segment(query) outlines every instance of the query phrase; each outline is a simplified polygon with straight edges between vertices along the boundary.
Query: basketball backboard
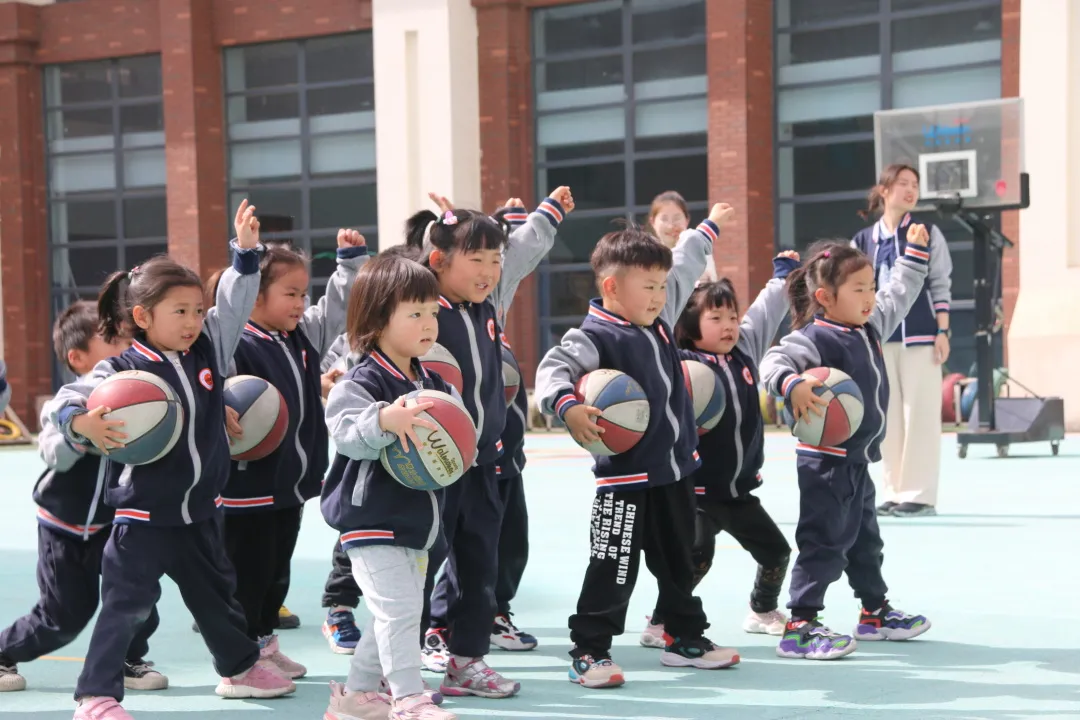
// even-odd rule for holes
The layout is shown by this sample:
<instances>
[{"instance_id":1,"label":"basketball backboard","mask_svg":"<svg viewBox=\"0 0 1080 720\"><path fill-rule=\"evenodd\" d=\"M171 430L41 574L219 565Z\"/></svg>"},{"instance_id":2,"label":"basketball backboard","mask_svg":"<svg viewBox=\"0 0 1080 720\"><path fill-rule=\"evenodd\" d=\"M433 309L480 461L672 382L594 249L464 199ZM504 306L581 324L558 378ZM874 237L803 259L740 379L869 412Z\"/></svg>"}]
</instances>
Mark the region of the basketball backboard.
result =
<instances>
[{"instance_id":1,"label":"basketball backboard","mask_svg":"<svg viewBox=\"0 0 1080 720\"><path fill-rule=\"evenodd\" d=\"M928 210L943 202L960 203L965 209L1000 210L1028 206L1027 183L1023 153L1023 103L1019 97L997 100L875 112L874 120L877 172L894 163L907 164L919 170L921 184L919 210Z\"/></svg>"}]
</instances>

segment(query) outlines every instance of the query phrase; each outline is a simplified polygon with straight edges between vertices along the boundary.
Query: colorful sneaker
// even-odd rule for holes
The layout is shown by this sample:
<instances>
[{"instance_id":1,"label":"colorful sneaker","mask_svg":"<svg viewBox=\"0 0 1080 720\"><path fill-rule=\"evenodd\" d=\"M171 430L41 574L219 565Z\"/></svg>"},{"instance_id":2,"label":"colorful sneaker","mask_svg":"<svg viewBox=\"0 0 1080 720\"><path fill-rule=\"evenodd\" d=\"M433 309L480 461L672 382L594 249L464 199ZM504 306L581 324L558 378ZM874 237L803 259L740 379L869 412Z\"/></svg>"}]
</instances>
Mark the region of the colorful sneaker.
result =
<instances>
[{"instance_id":1,"label":"colorful sneaker","mask_svg":"<svg viewBox=\"0 0 1080 720\"><path fill-rule=\"evenodd\" d=\"M422 693L428 696L434 705L442 705L444 697L436 690L431 688L424 679L423 684L424 689ZM380 681L379 692L392 699L393 695L388 682L384 676Z\"/></svg>"},{"instance_id":2,"label":"colorful sneaker","mask_svg":"<svg viewBox=\"0 0 1080 720\"><path fill-rule=\"evenodd\" d=\"M95 697L91 698L84 698L80 701L72 720L134 720L115 699L108 697Z\"/></svg>"},{"instance_id":3,"label":"colorful sneaker","mask_svg":"<svg viewBox=\"0 0 1080 720\"><path fill-rule=\"evenodd\" d=\"M651 617L647 616L647 625L640 637L640 645L644 647L661 649L666 647L667 643L664 637L665 632L663 623L654 624Z\"/></svg>"},{"instance_id":4,"label":"colorful sneaker","mask_svg":"<svg viewBox=\"0 0 1080 720\"><path fill-rule=\"evenodd\" d=\"M279 609L278 620L278 629L295 629L300 627L301 623L299 617L294 615L287 607L283 606Z\"/></svg>"},{"instance_id":5,"label":"colorful sneaker","mask_svg":"<svg viewBox=\"0 0 1080 720\"><path fill-rule=\"evenodd\" d=\"M894 509L900 504L892 501L886 501L876 507L876 512L878 516L891 516Z\"/></svg>"},{"instance_id":6,"label":"colorful sneaker","mask_svg":"<svg viewBox=\"0 0 1080 720\"><path fill-rule=\"evenodd\" d=\"M336 682L330 682L330 702L324 714L324 720L387 720L390 712L390 699L378 692L347 692L343 685Z\"/></svg>"},{"instance_id":7,"label":"colorful sneaker","mask_svg":"<svg viewBox=\"0 0 1080 720\"><path fill-rule=\"evenodd\" d=\"M830 630L816 619L812 621L792 621L788 623L781 641L776 650L778 656L784 658L819 660L834 660L845 656L856 650L857 644L851 636L843 635Z\"/></svg>"},{"instance_id":8,"label":"colorful sneaker","mask_svg":"<svg viewBox=\"0 0 1080 720\"><path fill-rule=\"evenodd\" d=\"M937 515L935 507L931 505L916 503L906 502L898 505L892 509L891 516L896 517L905 518L910 517L933 516Z\"/></svg>"},{"instance_id":9,"label":"colorful sneaker","mask_svg":"<svg viewBox=\"0 0 1080 720\"><path fill-rule=\"evenodd\" d=\"M168 678L159 672L153 669L153 663L140 660L136 662L125 662L124 673L124 689L132 690L153 691L168 689Z\"/></svg>"},{"instance_id":10,"label":"colorful sneaker","mask_svg":"<svg viewBox=\"0 0 1080 720\"><path fill-rule=\"evenodd\" d=\"M26 689L26 683L25 678L18 673L17 664L12 661L4 655L0 654L0 692L11 692L22 691Z\"/></svg>"},{"instance_id":11,"label":"colorful sneaker","mask_svg":"<svg viewBox=\"0 0 1080 720\"><path fill-rule=\"evenodd\" d=\"M855 630L855 636L858 640L877 641L885 640L898 641L908 640L918 636L930 629L931 623L926 617L919 615L911 615L892 608L887 602L881 609L872 613L864 609L861 612L858 625Z\"/></svg>"},{"instance_id":12,"label":"colorful sneaker","mask_svg":"<svg viewBox=\"0 0 1080 720\"><path fill-rule=\"evenodd\" d=\"M307 672L306 667L290 659L281 652L277 635L271 635L260 639L260 660L268 662L284 676L290 679L302 678Z\"/></svg>"},{"instance_id":13,"label":"colorful sneaker","mask_svg":"<svg viewBox=\"0 0 1080 720\"><path fill-rule=\"evenodd\" d=\"M784 613L775 609L765 613L750 612L744 621L743 626L744 631L748 633L779 636L783 635L788 619Z\"/></svg>"},{"instance_id":14,"label":"colorful sneaker","mask_svg":"<svg viewBox=\"0 0 1080 720\"><path fill-rule=\"evenodd\" d=\"M260 699L274 698L295 692L296 686L291 680L283 676L271 665L261 660L246 672L236 676L222 679L216 689L216 694L224 698L237 699L251 698Z\"/></svg>"},{"instance_id":15,"label":"colorful sneaker","mask_svg":"<svg viewBox=\"0 0 1080 720\"><path fill-rule=\"evenodd\" d=\"M538 644L537 639L530 634L523 632L515 626L511 619L511 614L499 614L495 618L490 641L491 645L506 651L527 651L536 648Z\"/></svg>"},{"instance_id":16,"label":"colorful sneaker","mask_svg":"<svg viewBox=\"0 0 1080 720\"><path fill-rule=\"evenodd\" d=\"M334 612L330 611L322 627L322 633L327 640L331 649L335 654L352 655L361 637L361 631L356 625L353 613L349 611Z\"/></svg>"},{"instance_id":17,"label":"colorful sneaker","mask_svg":"<svg viewBox=\"0 0 1080 720\"><path fill-rule=\"evenodd\" d=\"M703 637L687 640L666 636L668 643L661 657L661 663L666 666L673 667L692 667L700 669L718 669L730 667L739 663L740 657L735 649L718 647L708 639Z\"/></svg>"},{"instance_id":18,"label":"colorful sneaker","mask_svg":"<svg viewBox=\"0 0 1080 720\"><path fill-rule=\"evenodd\" d=\"M418 695L414 695L398 700L393 701L392 708L389 715L389 720L457 720L457 715L449 711L439 708L425 692Z\"/></svg>"},{"instance_id":19,"label":"colorful sneaker","mask_svg":"<svg viewBox=\"0 0 1080 720\"><path fill-rule=\"evenodd\" d=\"M442 674L446 672L448 662L450 654L446 640L446 628L431 628L426 631L422 653L422 662L424 667L431 672Z\"/></svg>"},{"instance_id":20,"label":"colorful sneaker","mask_svg":"<svg viewBox=\"0 0 1080 720\"><path fill-rule=\"evenodd\" d=\"M608 657L602 657L598 658L590 654L585 654L572 661L568 675L569 681L591 689L619 687L625 683L624 671Z\"/></svg>"},{"instance_id":21,"label":"colorful sneaker","mask_svg":"<svg viewBox=\"0 0 1080 720\"><path fill-rule=\"evenodd\" d=\"M451 657L446 667L445 675L439 691L445 696L462 696L471 695L487 698L507 698L520 692L520 683L508 680L487 665L483 658L468 658L462 665L457 664L463 659Z\"/></svg>"}]
</instances>

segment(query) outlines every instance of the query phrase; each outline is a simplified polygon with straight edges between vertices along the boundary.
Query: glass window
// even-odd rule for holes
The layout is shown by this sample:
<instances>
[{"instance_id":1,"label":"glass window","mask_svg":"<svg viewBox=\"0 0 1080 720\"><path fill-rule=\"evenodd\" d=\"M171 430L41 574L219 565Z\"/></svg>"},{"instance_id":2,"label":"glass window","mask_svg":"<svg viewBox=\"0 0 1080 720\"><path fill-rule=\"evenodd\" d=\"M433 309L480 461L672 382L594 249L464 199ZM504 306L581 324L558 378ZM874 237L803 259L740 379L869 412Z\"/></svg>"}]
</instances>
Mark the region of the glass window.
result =
<instances>
[{"instance_id":1,"label":"glass window","mask_svg":"<svg viewBox=\"0 0 1080 720\"><path fill-rule=\"evenodd\" d=\"M246 197L258 208L262 234L269 239L287 242L312 256L312 300L317 300L335 267L337 228L352 227L363 233L373 251L377 249L377 215L375 153L373 48L370 31L330 36L299 41L234 47L225 50L229 204L233 208Z\"/></svg>"},{"instance_id":2,"label":"glass window","mask_svg":"<svg viewBox=\"0 0 1080 720\"><path fill-rule=\"evenodd\" d=\"M876 15L880 9L880 0L775 0L776 27L781 28L833 21L843 21L862 15ZM934 3L942 0L929 0ZM894 6L897 0L893 0Z\"/></svg>"}]
</instances>

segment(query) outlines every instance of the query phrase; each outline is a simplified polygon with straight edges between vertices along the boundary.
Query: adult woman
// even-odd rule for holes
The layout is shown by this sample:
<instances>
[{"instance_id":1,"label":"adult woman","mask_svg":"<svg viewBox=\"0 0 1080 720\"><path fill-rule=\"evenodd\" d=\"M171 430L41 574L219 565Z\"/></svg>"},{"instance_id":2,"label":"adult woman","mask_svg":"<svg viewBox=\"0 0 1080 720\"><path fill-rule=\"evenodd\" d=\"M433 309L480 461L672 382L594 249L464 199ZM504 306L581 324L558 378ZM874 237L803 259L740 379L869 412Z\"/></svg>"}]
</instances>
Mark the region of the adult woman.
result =
<instances>
[{"instance_id":1,"label":"adult woman","mask_svg":"<svg viewBox=\"0 0 1080 720\"><path fill-rule=\"evenodd\" d=\"M940 466L941 405L941 366L949 357L951 282L952 263L947 243L939 228L929 223L929 274L922 292L899 328L888 340L883 349L890 389L886 436L881 447L884 466L884 501L878 508L878 514L905 517L935 514ZM905 251L907 230L911 223L910 213L919 200L919 176L915 168L895 163L885 168L878 183L870 190L868 211L859 214L868 219L880 211L881 216L877 223L857 233L851 243L872 258L879 287L885 286L894 263Z\"/></svg>"},{"instance_id":2,"label":"adult woman","mask_svg":"<svg viewBox=\"0 0 1080 720\"><path fill-rule=\"evenodd\" d=\"M677 191L667 191L658 195L653 199L648 217L646 229L664 244L670 248L674 248L682 232L688 229L690 218L688 207L683 197ZM707 260L706 270L700 280L714 282L718 279L714 259L711 254Z\"/></svg>"}]
</instances>

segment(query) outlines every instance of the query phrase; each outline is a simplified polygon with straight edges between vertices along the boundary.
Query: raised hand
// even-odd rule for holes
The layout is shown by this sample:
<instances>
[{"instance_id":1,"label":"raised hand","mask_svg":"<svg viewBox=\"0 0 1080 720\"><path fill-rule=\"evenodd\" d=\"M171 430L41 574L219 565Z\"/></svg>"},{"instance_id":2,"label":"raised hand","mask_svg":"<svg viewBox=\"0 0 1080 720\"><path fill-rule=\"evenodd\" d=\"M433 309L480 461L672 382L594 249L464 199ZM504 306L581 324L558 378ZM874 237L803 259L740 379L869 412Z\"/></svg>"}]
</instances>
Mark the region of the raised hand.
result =
<instances>
[{"instance_id":1,"label":"raised hand","mask_svg":"<svg viewBox=\"0 0 1080 720\"><path fill-rule=\"evenodd\" d=\"M503 203L501 207L524 207L524 202L520 198L512 197L507 200Z\"/></svg>"},{"instance_id":2,"label":"raised hand","mask_svg":"<svg viewBox=\"0 0 1080 720\"><path fill-rule=\"evenodd\" d=\"M712 208L708 219L721 228L726 224L730 222L735 213L734 207L727 203L715 203Z\"/></svg>"},{"instance_id":3,"label":"raised hand","mask_svg":"<svg viewBox=\"0 0 1080 720\"><path fill-rule=\"evenodd\" d=\"M429 192L428 195L429 199L436 204L439 208L441 215L454 210L453 204L445 196L441 196L433 192Z\"/></svg>"},{"instance_id":4,"label":"raised hand","mask_svg":"<svg viewBox=\"0 0 1080 720\"><path fill-rule=\"evenodd\" d=\"M237 244L241 249L255 249L259 243L259 222L255 214L256 207L249 205L248 200L244 199L238 207L234 221L234 228L236 232Z\"/></svg>"},{"instance_id":5,"label":"raised hand","mask_svg":"<svg viewBox=\"0 0 1080 720\"><path fill-rule=\"evenodd\" d=\"M907 231L907 242L913 244L923 247L927 246L929 242L929 235L925 226L921 224L912 224Z\"/></svg>"},{"instance_id":6,"label":"raised hand","mask_svg":"<svg viewBox=\"0 0 1080 720\"><path fill-rule=\"evenodd\" d=\"M366 241L364 236L354 229L339 229L337 236L337 248L362 247L366 247Z\"/></svg>"},{"instance_id":7,"label":"raised hand","mask_svg":"<svg viewBox=\"0 0 1080 720\"><path fill-rule=\"evenodd\" d=\"M568 214L574 210L575 205L571 190L568 186L561 186L553 190L549 195L550 198L555 200L563 207L564 212Z\"/></svg>"},{"instance_id":8,"label":"raised hand","mask_svg":"<svg viewBox=\"0 0 1080 720\"><path fill-rule=\"evenodd\" d=\"M788 258L793 260L796 262L801 262L800 256L798 252L793 250L786 250L779 253L776 257L779 258Z\"/></svg>"}]
</instances>

